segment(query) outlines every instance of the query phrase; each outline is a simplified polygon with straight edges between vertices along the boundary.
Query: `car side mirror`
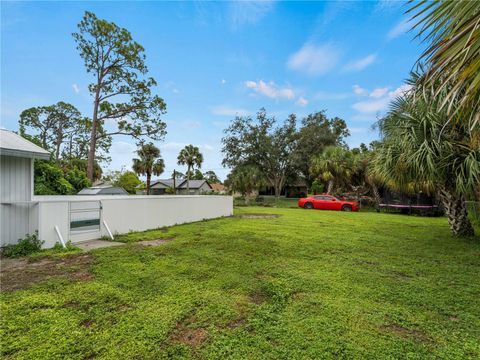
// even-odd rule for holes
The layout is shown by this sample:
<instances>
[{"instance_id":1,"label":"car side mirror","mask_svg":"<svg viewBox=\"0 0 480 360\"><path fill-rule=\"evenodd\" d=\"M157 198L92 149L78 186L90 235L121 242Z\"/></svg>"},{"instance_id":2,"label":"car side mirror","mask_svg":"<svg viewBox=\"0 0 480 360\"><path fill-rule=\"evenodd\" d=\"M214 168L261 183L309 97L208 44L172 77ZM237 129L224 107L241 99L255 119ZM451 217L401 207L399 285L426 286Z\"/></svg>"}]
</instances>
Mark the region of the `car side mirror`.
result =
<instances>
[{"instance_id":1,"label":"car side mirror","mask_svg":"<svg viewBox=\"0 0 480 360\"><path fill-rule=\"evenodd\" d=\"M333 201L337 201L334 197L332 200Z\"/></svg>"}]
</instances>

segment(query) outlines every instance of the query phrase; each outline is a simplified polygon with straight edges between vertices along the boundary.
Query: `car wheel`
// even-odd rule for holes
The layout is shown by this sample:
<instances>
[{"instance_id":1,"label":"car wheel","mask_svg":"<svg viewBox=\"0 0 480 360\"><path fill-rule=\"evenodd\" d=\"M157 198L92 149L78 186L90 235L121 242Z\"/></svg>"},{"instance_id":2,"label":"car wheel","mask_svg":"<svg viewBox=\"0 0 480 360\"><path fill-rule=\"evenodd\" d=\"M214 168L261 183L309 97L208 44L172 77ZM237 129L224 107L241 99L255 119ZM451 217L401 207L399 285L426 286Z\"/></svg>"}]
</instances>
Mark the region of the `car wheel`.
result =
<instances>
[{"instance_id":1,"label":"car wheel","mask_svg":"<svg viewBox=\"0 0 480 360\"><path fill-rule=\"evenodd\" d=\"M310 202L308 202L304 204L304 209L313 209L313 204Z\"/></svg>"},{"instance_id":2,"label":"car wheel","mask_svg":"<svg viewBox=\"0 0 480 360\"><path fill-rule=\"evenodd\" d=\"M343 211L348 211L348 212L352 211L352 206L350 205L343 205L341 209Z\"/></svg>"}]
</instances>

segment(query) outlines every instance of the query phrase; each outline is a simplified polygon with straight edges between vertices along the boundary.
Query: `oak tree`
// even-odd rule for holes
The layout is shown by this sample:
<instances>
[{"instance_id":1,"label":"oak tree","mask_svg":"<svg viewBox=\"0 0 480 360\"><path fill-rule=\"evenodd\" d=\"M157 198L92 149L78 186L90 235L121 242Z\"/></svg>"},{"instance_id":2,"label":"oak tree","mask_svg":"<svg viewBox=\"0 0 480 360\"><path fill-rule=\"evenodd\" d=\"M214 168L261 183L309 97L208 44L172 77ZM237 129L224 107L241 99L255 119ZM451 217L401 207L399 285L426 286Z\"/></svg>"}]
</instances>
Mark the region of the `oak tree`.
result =
<instances>
[{"instance_id":1,"label":"oak tree","mask_svg":"<svg viewBox=\"0 0 480 360\"><path fill-rule=\"evenodd\" d=\"M233 120L228 128L224 130L226 135L222 140L223 145L222 150L224 157L222 164L233 168L244 165L254 165L258 167L275 191L275 196L279 197L282 189L285 185L287 179L295 170L295 161L294 152L297 142L296 119L295 115L291 114L283 124L277 125L276 119L267 115L265 109L261 109L257 114L255 119L249 116L238 116Z\"/></svg>"}]
</instances>

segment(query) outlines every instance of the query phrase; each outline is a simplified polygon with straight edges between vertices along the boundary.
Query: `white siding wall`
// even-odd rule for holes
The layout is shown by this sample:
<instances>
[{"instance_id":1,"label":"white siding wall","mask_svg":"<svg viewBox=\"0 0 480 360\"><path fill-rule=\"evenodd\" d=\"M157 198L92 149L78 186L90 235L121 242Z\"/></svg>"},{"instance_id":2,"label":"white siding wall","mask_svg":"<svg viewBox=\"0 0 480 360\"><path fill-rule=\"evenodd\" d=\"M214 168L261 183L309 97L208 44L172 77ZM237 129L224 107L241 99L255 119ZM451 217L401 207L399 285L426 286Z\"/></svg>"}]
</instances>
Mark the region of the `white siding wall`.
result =
<instances>
[{"instance_id":1,"label":"white siding wall","mask_svg":"<svg viewBox=\"0 0 480 360\"><path fill-rule=\"evenodd\" d=\"M32 195L32 159L1 155L0 158L0 170L1 224L0 242L1 246L17 242L19 238L24 238L27 233L31 234L34 230L34 220L30 219L32 211L33 204L29 203Z\"/></svg>"}]
</instances>

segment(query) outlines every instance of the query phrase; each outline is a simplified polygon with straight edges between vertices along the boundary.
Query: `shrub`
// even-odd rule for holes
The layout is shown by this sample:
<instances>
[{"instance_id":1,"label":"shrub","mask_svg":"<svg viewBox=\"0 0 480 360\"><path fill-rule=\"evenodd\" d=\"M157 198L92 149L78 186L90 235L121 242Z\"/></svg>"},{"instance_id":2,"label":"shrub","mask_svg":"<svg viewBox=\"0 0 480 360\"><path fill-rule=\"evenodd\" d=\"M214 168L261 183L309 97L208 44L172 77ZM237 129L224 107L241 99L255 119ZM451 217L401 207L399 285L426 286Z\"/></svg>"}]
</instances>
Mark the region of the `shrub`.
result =
<instances>
[{"instance_id":1,"label":"shrub","mask_svg":"<svg viewBox=\"0 0 480 360\"><path fill-rule=\"evenodd\" d=\"M310 192L313 194L322 194L324 190L324 185L320 182L317 180L314 180L310 189Z\"/></svg>"},{"instance_id":2,"label":"shrub","mask_svg":"<svg viewBox=\"0 0 480 360\"><path fill-rule=\"evenodd\" d=\"M38 239L38 233L36 232L30 236L28 233L24 239L19 239L19 243L5 246L2 253L5 257L10 257L14 258L28 255L41 250L41 247L44 241Z\"/></svg>"},{"instance_id":3,"label":"shrub","mask_svg":"<svg viewBox=\"0 0 480 360\"><path fill-rule=\"evenodd\" d=\"M169 187L165 189L165 194L175 194L175 189L170 187Z\"/></svg>"}]
</instances>

